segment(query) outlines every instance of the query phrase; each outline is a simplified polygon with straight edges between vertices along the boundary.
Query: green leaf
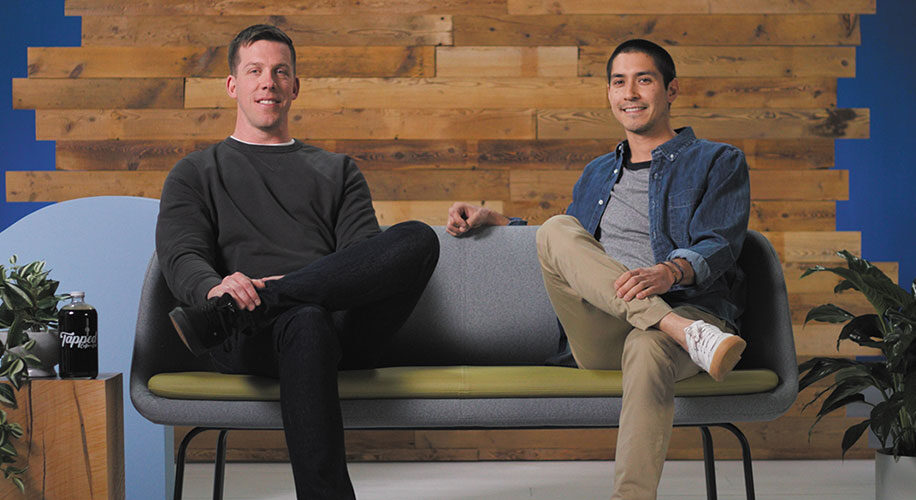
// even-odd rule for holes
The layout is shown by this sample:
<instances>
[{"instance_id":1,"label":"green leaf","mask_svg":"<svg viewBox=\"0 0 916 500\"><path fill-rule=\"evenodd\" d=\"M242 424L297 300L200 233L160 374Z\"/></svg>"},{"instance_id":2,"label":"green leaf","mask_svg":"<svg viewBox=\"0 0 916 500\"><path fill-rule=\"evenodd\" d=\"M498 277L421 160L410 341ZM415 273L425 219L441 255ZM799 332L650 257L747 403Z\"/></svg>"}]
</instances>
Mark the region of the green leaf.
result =
<instances>
[{"instance_id":1,"label":"green leaf","mask_svg":"<svg viewBox=\"0 0 916 500\"><path fill-rule=\"evenodd\" d=\"M845 432L842 441L842 457L856 443L864 432L870 426L870 420L866 420L848 428Z\"/></svg>"},{"instance_id":2,"label":"green leaf","mask_svg":"<svg viewBox=\"0 0 916 500\"><path fill-rule=\"evenodd\" d=\"M857 361L839 358L839 359L819 357L813 358L799 365L799 373L807 372L799 381L799 391L803 390L813 383L842 369L863 364Z\"/></svg>"},{"instance_id":3,"label":"green leaf","mask_svg":"<svg viewBox=\"0 0 916 500\"><path fill-rule=\"evenodd\" d=\"M8 441L0 445L0 451L10 456L18 456L17 451L14 446L12 442Z\"/></svg>"},{"instance_id":4,"label":"green leaf","mask_svg":"<svg viewBox=\"0 0 916 500\"><path fill-rule=\"evenodd\" d=\"M870 416L871 424L871 428L881 443L881 446L885 446L890 432L893 427L903 404L902 395L898 394L894 394L889 400L882 401L873 407Z\"/></svg>"},{"instance_id":5,"label":"green leaf","mask_svg":"<svg viewBox=\"0 0 916 500\"><path fill-rule=\"evenodd\" d=\"M0 383L0 402L8 406L15 408L17 407L17 403L16 399L15 392L11 386L5 383Z\"/></svg>"},{"instance_id":6,"label":"green leaf","mask_svg":"<svg viewBox=\"0 0 916 500\"><path fill-rule=\"evenodd\" d=\"M807 315L804 322L806 324L810 321L814 321L834 323L840 323L848 321L856 317L847 311L833 304L825 304L814 307L810 310Z\"/></svg>"},{"instance_id":7,"label":"green leaf","mask_svg":"<svg viewBox=\"0 0 916 500\"><path fill-rule=\"evenodd\" d=\"M1 296L4 303L8 303L11 309L15 310L33 307L33 303L27 293L18 285L10 282L5 282Z\"/></svg>"},{"instance_id":8,"label":"green leaf","mask_svg":"<svg viewBox=\"0 0 916 500\"><path fill-rule=\"evenodd\" d=\"M14 484L20 491L20 492L24 494L25 490L24 484L22 480L18 477L14 477L10 479Z\"/></svg>"},{"instance_id":9,"label":"green leaf","mask_svg":"<svg viewBox=\"0 0 916 500\"><path fill-rule=\"evenodd\" d=\"M883 338L883 334L880 321L877 315L873 314L866 314L854 318L843 327L837 341L837 351L842 340L847 339L865 347L880 348L884 347Z\"/></svg>"}]
</instances>

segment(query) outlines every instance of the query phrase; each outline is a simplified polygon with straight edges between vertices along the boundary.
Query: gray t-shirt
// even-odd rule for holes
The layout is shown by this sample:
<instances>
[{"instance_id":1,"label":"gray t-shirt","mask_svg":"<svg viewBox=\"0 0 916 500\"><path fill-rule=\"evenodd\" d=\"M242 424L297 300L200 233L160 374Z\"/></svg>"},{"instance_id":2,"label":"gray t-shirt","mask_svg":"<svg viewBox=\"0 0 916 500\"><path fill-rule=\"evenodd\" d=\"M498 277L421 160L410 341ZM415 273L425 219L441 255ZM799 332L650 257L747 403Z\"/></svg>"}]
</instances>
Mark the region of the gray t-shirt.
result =
<instances>
[{"instance_id":1,"label":"gray t-shirt","mask_svg":"<svg viewBox=\"0 0 916 500\"><path fill-rule=\"evenodd\" d=\"M616 184L612 187L611 194L600 222L600 241L607 254L630 269L648 267L655 264L651 245L648 206L648 193L650 162L631 163L627 161Z\"/></svg>"}]
</instances>

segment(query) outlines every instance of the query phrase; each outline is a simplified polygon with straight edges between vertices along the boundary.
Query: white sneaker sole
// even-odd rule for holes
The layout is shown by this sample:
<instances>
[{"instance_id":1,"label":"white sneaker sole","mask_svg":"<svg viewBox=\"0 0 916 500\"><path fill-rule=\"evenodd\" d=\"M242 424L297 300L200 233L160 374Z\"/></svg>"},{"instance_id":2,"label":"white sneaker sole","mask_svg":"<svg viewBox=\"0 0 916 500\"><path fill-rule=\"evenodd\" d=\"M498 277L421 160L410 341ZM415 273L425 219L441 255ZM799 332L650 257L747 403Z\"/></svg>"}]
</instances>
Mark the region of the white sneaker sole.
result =
<instances>
[{"instance_id":1,"label":"white sneaker sole","mask_svg":"<svg viewBox=\"0 0 916 500\"><path fill-rule=\"evenodd\" d=\"M746 347L746 341L736 335L732 335L723 340L719 345L714 354L708 372L713 379L721 382L733 369L740 359L742 354Z\"/></svg>"}]
</instances>

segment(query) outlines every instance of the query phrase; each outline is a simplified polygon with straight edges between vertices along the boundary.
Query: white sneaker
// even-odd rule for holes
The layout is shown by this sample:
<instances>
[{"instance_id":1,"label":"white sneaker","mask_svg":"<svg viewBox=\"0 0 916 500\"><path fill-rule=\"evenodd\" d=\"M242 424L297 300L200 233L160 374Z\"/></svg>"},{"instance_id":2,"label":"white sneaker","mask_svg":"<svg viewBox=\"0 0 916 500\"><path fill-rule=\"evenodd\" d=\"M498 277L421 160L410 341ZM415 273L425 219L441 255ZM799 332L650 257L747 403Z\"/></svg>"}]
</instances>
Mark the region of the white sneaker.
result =
<instances>
[{"instance_id":1,"label":"white sneaker","mask_svg":"<svg viewBox=\"0 0 916 500\"><path fill-rule=\"evenodd\" d=\"M707 372L717 381L722 381L727 374L732 370L739 360L746 346L746 342L738 336L723 332L717 327L704 321L698 320L684 329L689 354L694 363Z\"/></svg>"}]
</instances>

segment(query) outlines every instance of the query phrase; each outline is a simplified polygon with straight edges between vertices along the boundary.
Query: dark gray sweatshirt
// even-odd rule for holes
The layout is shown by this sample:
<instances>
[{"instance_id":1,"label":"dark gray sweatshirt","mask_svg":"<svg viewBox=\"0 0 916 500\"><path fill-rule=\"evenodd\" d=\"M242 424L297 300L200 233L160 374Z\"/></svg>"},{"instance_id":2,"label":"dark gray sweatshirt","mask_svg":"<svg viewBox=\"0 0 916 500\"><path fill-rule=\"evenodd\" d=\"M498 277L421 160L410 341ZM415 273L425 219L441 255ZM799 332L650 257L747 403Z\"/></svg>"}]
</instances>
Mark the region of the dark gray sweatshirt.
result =
<instances>
[{"instance_id":1,"label":"dark gray sweatshirt","mask_svg":"<svg viewBox=\"0 0 916 500\"><path fill-rule=\"evenodd\" d=\"M229 138L213 146L191 154L177 163L164 182L156 231L157 254L165 279L176 298L189 305L205 302L208 291L227 275L237 271L254 278L287 273L305 266L319 258L363 240L379 232L368 185L352 159L295 141L292 145L276 146L250 145Z\"/></svg>"}]
</instances>

